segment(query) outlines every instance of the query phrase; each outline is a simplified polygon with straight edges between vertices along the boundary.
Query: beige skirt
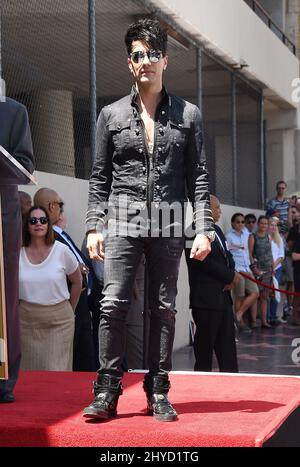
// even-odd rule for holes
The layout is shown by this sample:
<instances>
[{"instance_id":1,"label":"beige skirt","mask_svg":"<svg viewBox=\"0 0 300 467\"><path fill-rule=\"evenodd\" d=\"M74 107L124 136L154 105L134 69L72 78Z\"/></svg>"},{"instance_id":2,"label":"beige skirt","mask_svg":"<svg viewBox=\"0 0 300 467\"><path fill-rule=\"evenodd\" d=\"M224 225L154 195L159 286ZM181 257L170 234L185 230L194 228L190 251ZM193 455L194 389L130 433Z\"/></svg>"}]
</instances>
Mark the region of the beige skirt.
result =
<instances>
[{"instance_id":1,"label":"beige skirt","mask_svg":"<svg viewBox=\"0 0 300 467\"><path fill-rule=\"evenodd\" d=\"M67 300L55 305L40 305L31 303L21 300L19 306L21 333L21 351L22 355L21 364L21 369L26 370L72 371L73 353L74 325L75 319L73 310L70 304Z\"/></svg>"}]
</instances>

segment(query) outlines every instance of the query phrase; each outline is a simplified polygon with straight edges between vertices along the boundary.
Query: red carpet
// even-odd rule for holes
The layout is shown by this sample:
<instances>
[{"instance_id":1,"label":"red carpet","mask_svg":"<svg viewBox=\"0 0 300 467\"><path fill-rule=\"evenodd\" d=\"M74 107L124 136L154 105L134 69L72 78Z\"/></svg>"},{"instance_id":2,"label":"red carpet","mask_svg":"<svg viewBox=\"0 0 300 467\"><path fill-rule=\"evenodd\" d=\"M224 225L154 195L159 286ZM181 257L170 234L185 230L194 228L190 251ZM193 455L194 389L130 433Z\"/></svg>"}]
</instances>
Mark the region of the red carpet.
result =
<instances>
[{"instance_id":1,"label":"red carpet","mask_svg":"<svg viewBox=\"0 0 300 467\"><path fill-rule=\"evenodd\" d=\"M82 418L82 410L92 399L91 382L96 375L89 373L29 372L22 372L15 393L18 402L11 404L0 404L0 446L49 446L162 447L241 446L261 446L283 422L300 404L300 379L292 378L245 376L187 374L171 373L171 399L179 414L179 421L171 423L158 422L151 417L144 415L145 397L142 388L143 374L126 374L124 380L125 391L119 402L119 417L113 420L97 422Z\"/></svg>"}]
</instances>

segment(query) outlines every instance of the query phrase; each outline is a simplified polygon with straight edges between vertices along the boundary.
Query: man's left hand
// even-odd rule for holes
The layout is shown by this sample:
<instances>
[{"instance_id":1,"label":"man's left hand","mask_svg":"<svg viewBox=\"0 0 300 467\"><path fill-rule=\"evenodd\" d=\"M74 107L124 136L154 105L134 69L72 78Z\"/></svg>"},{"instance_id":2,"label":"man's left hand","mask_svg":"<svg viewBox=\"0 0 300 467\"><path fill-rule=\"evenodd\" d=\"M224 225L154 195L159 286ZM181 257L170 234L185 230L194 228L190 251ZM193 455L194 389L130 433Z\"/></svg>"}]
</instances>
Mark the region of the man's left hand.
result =
<instances>
[{"instance_id":1,"label":"man's left hand","mask_svg":"<svg viewBox=\"0 0 300 467\"><path fill-rule=\"evenodd\" d=\"M198 234L195 239L192 247L190 257L196 260L203 261L204 261L211 251L211 247L209 239L204 235L202 234Z\"/></svg>"},{"instance_id":2,"label":"man's left hand","mask_svg":"<svg viewBox=\"0 0 300 467\"><path fill-rule=\"evenodd\" d=\"M89 268L83 263L81 263L79 264L80 270L83 275L89 273Z\"/></svg>"},{"instance_id":3,"label":"man's left hand","mask_svg":"<svg viewBox=\"0 0 300 467\"><path fill-rule=\"evenodd\" d=\"M224 287L223 291L230 291L239 283L241 279L241 275L237 272L235 272L234 278L232 282Z\"/></svg>"}]
</instances>

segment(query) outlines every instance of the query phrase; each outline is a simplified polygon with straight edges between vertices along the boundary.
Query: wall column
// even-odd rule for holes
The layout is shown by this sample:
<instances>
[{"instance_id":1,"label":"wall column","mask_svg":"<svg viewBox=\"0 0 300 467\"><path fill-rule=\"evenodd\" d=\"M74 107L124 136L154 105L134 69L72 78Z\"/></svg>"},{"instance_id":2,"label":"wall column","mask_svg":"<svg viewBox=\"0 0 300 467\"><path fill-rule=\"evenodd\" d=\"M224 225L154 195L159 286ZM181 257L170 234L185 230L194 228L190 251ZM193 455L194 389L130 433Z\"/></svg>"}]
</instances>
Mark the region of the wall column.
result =
<instances>
[{"instance_id":1,"label":"wall column","mask_svg":"<svg viewBox=\"0 0 300 467\"><path fill-rule=\"evenodd\" d=\"M74 130L73 111L73 105L72 92L63 90L42 90L32 94L30 106L28 109L30 116L32 135L35 154L38 170L53 173L60 175L75 176Z\"/></svg>"},{"instance_id":2,"label":"wall column","mask_svg":"<svg viewBox=\"0 0 300 467\"><path fill-rule=\"evenodd\" d=\"M300 188L299 187L296 174L299 174L300 162L297 161L297 148L295 149L295 144L298 142L300 148L300 131L291 129L283 129L281 130L272 130L267 132L266 162L267 178L267 197L270 198L274 197L276 183L281 180L284 180L287 184L289 193L296 191ZM295 137L298 132L298 138Z\"/></svg>"}]
</instances>

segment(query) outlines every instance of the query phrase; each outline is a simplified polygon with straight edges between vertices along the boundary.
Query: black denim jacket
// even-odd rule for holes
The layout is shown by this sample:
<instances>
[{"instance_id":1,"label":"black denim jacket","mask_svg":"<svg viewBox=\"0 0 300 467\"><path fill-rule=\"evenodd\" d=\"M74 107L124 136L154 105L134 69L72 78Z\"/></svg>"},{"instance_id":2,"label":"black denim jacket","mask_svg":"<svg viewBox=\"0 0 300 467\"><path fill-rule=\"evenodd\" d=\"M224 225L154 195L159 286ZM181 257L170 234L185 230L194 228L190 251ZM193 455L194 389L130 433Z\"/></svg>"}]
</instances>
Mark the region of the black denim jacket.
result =
<instances>
[{"instance_id":1,"label":"black denim jacket","mask_svg":"<svg viewBox=\"0 0 300 467\"><path fill-rule=\"evenodd\" d=\"M133 86L131 94L102 109L97 124L97 143L96 158L90 179L86 231L102 231L107 205L117 204L119 198L125 195L130 202L139 203L142 209L153 204L158 207L163 202L171 204L175 202L183 203L188 199L193 204L196 233L206 233L214 230L210 207L208 187L208 175L203 144L202 120L198 107L178 97L168 94L163 88L163 98L156 112L153 155L149 154L145 141L143 124L136 101L137 97L136 87Z\"/></svg>"}]
</instances>

